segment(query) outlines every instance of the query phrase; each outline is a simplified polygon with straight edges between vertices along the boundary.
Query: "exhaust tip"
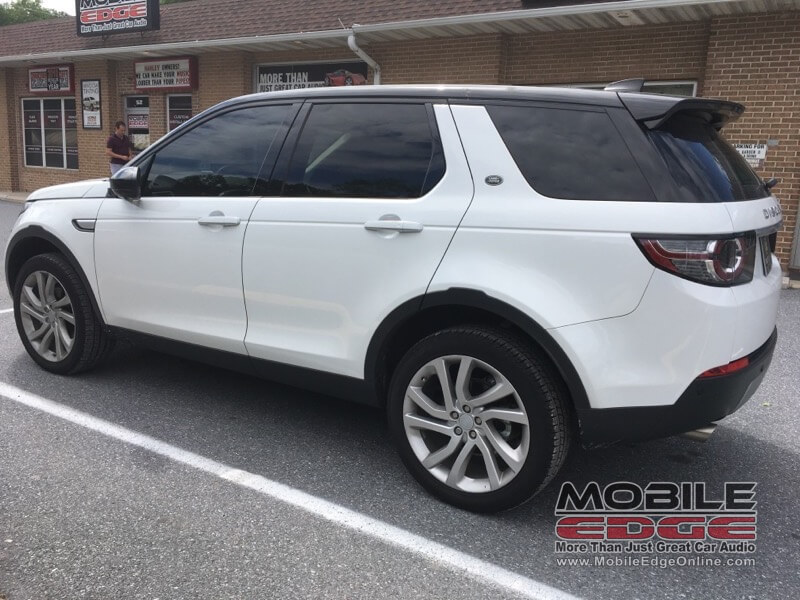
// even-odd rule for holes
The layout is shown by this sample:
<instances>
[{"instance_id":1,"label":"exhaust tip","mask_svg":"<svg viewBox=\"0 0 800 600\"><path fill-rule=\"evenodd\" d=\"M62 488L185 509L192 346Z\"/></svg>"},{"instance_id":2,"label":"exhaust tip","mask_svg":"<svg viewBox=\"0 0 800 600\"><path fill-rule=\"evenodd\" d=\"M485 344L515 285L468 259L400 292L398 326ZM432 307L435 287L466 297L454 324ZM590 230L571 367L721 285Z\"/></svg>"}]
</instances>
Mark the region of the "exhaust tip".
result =
<instances>
[{"instance_id":1,"label":"exhaust tip","mask_svg":"<svg viewBox=\"0 0 800 600\"><path fill-rule=\"evenodd\" d=\"M683 433L682 436L687 439L698 442L706 442L714 432L717 426L714 422L709 425Z\"/></svg>"}]
</instances>

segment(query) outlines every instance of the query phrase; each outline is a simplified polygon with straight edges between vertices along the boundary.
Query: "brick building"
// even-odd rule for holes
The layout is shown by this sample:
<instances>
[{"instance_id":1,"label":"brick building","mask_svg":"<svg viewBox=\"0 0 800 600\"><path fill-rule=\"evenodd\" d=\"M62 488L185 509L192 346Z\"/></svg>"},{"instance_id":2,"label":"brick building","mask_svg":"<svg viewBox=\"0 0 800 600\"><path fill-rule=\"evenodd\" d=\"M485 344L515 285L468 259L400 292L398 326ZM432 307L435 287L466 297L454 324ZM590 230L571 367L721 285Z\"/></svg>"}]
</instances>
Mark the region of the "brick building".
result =
<instances>
[{"instance_id":1,"label":"brick building","mask_svg":"<svg viewBox=\"0 0 800 600\"><path fill-rule=\"evenodd\" d=\"M800 182L800 0L632 0L612 2L511 0L377 0L367 3L344 0L305 3L282 0L238 0L233 4L212 0L195 0L161 7L160 30L79 37L75 17L0 27L0 126L0 190L30 191L44 185L108 175L105 140L117 119L124 119L140 146L153 141L190 116L228 97L290 85L318 85L341 68L359 84L362 73L369 83L475 83L601 87L612 80L642 76L648 81L647 91L726 98L746 104L746 115L725 130L727 138L741 148L764 178L776 177L785 220L777 251L784 269L800 267L797 227Z\"/></svg>"}]
</instances>

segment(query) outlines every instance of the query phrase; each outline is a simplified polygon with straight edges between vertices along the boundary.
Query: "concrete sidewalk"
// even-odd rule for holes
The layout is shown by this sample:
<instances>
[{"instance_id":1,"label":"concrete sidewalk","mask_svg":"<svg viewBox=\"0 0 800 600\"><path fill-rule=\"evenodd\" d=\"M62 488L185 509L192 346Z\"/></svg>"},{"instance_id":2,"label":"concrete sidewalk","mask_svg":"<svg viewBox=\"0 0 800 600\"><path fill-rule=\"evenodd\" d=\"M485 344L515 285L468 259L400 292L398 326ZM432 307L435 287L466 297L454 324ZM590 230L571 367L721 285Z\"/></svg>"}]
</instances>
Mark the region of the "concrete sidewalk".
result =
<instances>
[{"instance_id":1,"label":"concrete sidewalk","mask_svg":"<svg viewBox=\"0 0 800 600\"><path fill-rule=\"evenodd\" d=\"M24 192L0 191L0 201L5 201L23 204L30 193Z\"/></svg>"}]
</instances>

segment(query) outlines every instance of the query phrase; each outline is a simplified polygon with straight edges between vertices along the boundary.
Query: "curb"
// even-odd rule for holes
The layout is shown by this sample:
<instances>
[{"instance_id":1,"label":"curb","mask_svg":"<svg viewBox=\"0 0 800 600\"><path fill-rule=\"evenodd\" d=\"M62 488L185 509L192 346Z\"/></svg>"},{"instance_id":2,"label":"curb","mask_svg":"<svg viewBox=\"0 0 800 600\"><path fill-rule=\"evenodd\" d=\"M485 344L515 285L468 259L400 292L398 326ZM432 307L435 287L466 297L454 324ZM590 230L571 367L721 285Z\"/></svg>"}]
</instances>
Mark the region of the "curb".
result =
<instances>
[{"instance_id":1,"label":"curb","mask_svg":"<svg viewBox=\"0 0 800 600\"><path fill-rule=\"evenodd\" d=\"M0 193L0 201L2 201L19 204L24 204L28 195L27 193L15 193L11 194L5 193Z\"/></svg>"}]
</instances>

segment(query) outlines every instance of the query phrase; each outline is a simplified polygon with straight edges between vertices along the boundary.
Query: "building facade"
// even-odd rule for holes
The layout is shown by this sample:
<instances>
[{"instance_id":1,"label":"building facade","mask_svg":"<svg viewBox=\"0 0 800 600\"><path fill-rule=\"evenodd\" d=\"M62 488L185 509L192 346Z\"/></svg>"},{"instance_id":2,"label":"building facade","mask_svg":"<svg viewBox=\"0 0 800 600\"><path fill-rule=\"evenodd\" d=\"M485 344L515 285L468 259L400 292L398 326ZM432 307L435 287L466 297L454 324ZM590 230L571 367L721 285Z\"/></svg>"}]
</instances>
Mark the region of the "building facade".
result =
<instances>
[{"instance_id":1,"label":"building facade","mask_svg":"<svg viewBox=\"0 0 800 600\"><path fill-rule=\"evenodd\" d=\"M619 2L557 2L454 0L442 3L373 1L368 8L346 1L324 3L312 13L305 4L272 0L243 0L229 5L213 0L197 0L161 7L160 30L84 37L77 35L75 17L0 28L0 124L0 190L31 191L39 187L109 174L104 144L117 119L125 122L135 143L142 148L188 118L226 98L259 91L309 85L425 83L602 86L614 80L644 76L649 91L730 99L747 105L746 114L724 132L764 178L776 177L785 222L776 249L784 270L800 268L797 227L800 171L800 0L631 0Z\"/></svg>"}]
</instances>

